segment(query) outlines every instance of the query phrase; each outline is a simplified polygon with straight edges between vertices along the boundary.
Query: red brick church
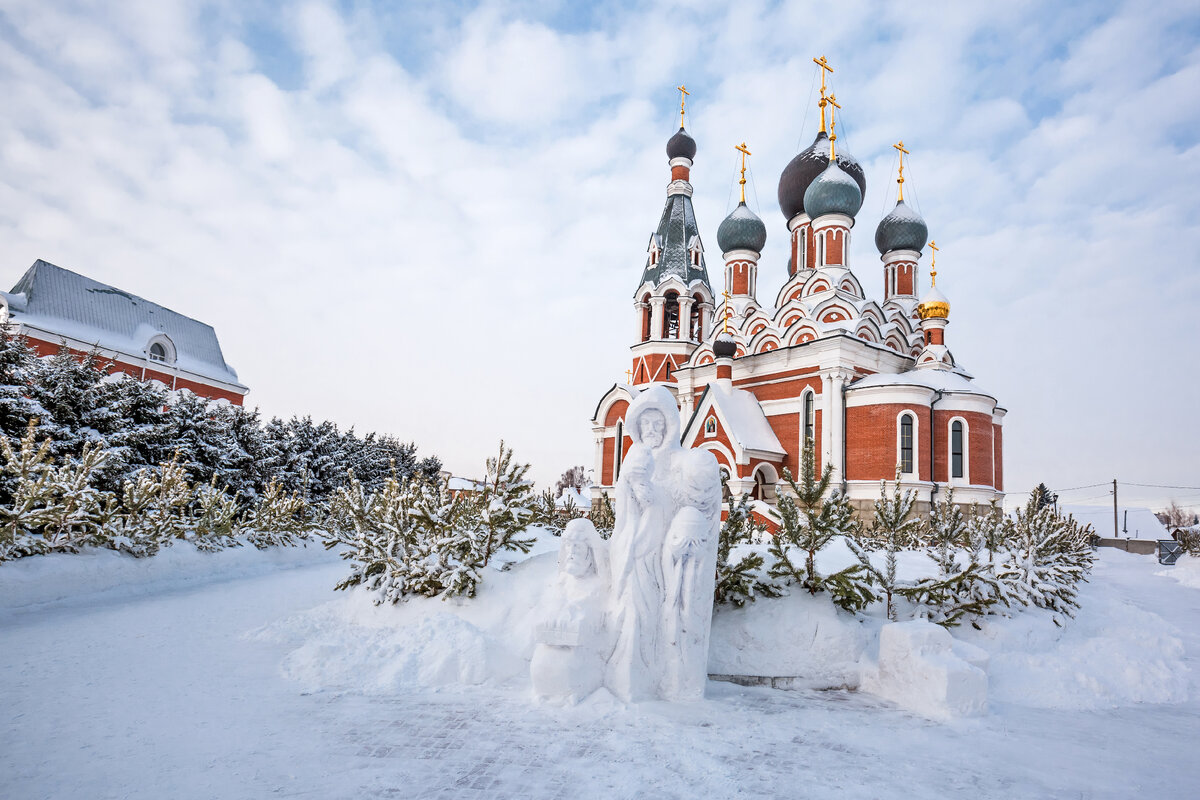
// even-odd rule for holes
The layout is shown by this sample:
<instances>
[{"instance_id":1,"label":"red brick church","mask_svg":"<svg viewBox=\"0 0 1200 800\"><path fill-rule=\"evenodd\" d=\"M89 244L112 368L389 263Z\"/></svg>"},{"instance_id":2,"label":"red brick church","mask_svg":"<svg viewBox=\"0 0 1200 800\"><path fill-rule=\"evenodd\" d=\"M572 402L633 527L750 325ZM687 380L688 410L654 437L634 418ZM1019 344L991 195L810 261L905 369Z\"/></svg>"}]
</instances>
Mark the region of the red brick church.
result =
<instances>
[{"instance_id":1,"label":"red brick church","mask_svg":"<svg viewBox=\"0 0 1200 800\"><path fill-rule=\"evenodd\" d=\"M634 397L649 385L665 385L676 395L682 416L683 446L705 448L716 456L734 494L745 492L772 504L784 467L797 474L804 440L814 440L819 469L831 464L834 483L860 510L869 510L883 479L893 480L898 467L905 487L917 489L920 508L953 486L956 503L986 502L1003 497L1002 425L1006 411L958 362L945 341L950 304L933 283L919 296L921 255L929 243L926 223L903 199L903 144L896 206L875 227L875 241L883 264L862 277L883 282L883 297L870 299L849 263L849 242L867 185L861 165L836 142L835 100L822 87L820 128L812 145L795 156L779 176L778 196L792 253L788 263L758 275L767 229L743 201L720 223L715 236L723 260L723 292L714 293L693 208L690 175L698 146L682 125L666 144L671 176L662 217L648 244L646 259L633 299L636 323L630 382L614 384L601 398L593 416L596 492L612 489L631 441L624 428L624 415Z\"/></svg>"},{"instance_id":2,"label":"red brick church","mask_svg":"<svg viewBox=\"0 0 1200 800\"><path fill-rule=\"evenodd\" d=\"M113 372L123 372L143 380L158 381L171 390L189 389L197 395L241 405L249 389L238 381L237 373L226 363L213 327L140 297L39 259L32 265L9 292L0 291L0 321L11 333L24 335L37 356L55 355L64 344L79 357L96 348L104 359L111 361Z\"/></svg>"}]
</instances>

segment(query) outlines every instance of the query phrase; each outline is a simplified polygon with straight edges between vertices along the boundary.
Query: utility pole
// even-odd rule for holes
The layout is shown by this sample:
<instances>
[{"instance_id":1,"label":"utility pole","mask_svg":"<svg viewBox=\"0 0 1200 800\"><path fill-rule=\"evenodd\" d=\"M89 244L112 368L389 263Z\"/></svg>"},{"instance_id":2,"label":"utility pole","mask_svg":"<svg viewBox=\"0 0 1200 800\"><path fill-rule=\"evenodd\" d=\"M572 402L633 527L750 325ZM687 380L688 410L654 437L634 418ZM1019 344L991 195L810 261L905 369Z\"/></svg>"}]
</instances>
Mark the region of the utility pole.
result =
<instances>
[{"instance_id":1,"label":"utility pole","mask_svg":"<svg viewBox=\"0 0 1200 800\"><path fill-rule=\"evenodd\" d=\"M1114 531L1114 538L1119 538L1118 513L1117 486L1117 479L1113 479L1113 493Z\"/></svg>"},{"instance_id":2,"label":"utility pole","mask_svg":"<svg viewBox=\"0 0 1200 800\"><path fill-rule=\"evenodd\" d=\"M1127 536L1128 532L1128 528L1127 524L1128 520L1128 510L1125 510L1123 517L1124 517L1123 522L1122 530Z\"/></svg>"}]
</instances>

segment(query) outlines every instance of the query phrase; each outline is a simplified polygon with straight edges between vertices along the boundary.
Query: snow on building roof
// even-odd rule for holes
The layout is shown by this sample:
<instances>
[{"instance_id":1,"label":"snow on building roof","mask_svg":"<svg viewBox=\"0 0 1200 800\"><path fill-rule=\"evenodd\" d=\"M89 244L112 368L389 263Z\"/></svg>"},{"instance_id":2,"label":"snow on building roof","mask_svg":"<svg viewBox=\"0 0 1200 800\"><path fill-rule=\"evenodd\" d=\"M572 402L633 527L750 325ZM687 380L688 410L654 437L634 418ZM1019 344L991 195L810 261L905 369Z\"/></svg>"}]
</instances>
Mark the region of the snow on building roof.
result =
<instances>
[{"instance_id":1,"label":"snow on building roof","mask_svg":"<svg viewBox=\"0 0 1200 800\"><path fill-rule=\"evenodd\" d=\"M145 354L154 335L166 335L175 349L175 364L180 368L199 375L240 386L236 372L226 364L214 329L208 325L132 294L39 259L25 273L10 292L0 292L8 304L12 321L139 358Z\"/></svg>"},{"instance_id":2,"label":"snow on building roof","mask_svg":"<svg viewBox=\"0 0 1200 800\"><path fill-rule=\"evenodd\" d=\"M565 487L562 492L555 500L556 507L561 508L565 508L570 503L580 510L589 510L591 507L591 500L590 493L581 492L580 490L572 487Z\"/></svg>"},{"instance_id":3,"label":"snow on building roof","mask_svg":"<svg viewBox=\"0 0 1200 800\"><path fill-rule=\"evenodd\" d=\"M849 390L886 386L919 386L939 391L975 394L993 398L992 394L980 388L972 381L960 374L947 370L924 369L926 370L911 370L895 374L879 373L866 376L854 382L849 386Z\"/></svg>"},{"instance_id":4,"label":"snow on building roof","mask_svg":"<svg viewBox=\"0 0 1200 800\"><path fill-rule=\"evenodd\" d=\"M1118 506L1117 523L1119 527L1116 533L1117 538L1158 540L1171 538L1170 533L1149 508ZM1111 504L1105 506L1083 505L1059 505L1060 511L1071 515L1081 523L1090 524L1098 536L1106 538L1114 538L1113 523L1113 508Z\"/></svg>"},{"instance_id":5,"label":"snow on building roof","mask_svg":"<svg viewBox=\"0 0 1200 800\"><path fill-rule=\"evenodd\" d=\"M713 405L725 424L729 435L742 449L759 451L783 457L786 453L766 418L758 399L750 392L738 389L731 389L715 383L709 384L707 392Z\"/></svg>"}]
</instances>

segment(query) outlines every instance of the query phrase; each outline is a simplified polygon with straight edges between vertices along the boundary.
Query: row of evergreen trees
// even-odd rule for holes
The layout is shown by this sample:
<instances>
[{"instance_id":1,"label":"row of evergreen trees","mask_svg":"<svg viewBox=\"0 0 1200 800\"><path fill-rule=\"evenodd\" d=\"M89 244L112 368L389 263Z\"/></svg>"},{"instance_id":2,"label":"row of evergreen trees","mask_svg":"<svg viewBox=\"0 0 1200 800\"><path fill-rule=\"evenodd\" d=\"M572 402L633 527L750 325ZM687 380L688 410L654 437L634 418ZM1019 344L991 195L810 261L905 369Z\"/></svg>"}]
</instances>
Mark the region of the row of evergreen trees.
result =
<instances>
[{"instance_id":1,"label":"row of evergreen trees","mask_svg":"<svg viewBox=\"0 0 1200 800\"><path fill-rule=\"evenodd\" d=\"M831 468L817 476L811 442L803 451L799 482L784 471L790 493L781 493L778 508L781 518L780 530L769 541L770 565L760 552L749 552L735 562L729 560L734 545L749 542L763 531L751 515L748 495L732 508L722 530L719 550L716 601L741 606L759 596L778 596L790 585L814 595L825 594L839 607L855 612L880 602L889 620L898 620L903 605L906 616L922 616L943 625L952 626L1015 606L1033 606L1051 610L1057 623L1078 608L1077 589L1090 570L1094 556L1091 546L1092 530L1035 497L1013 517L1007 517L995 506L962 508L948 491L923 520L914 514L916 491L901 491L898 478L890 493L884 481L870 523L858 519L845 495L830 491ZM936 574L914 582L897 578L897 554L903 550L925 551L936 565ZM856 562L829 575L820 572L817 555L839 537L844 539Z\"/></svg>"},{"instance_id":2,"label":"row of evergreen trees","mask_svg":"<svg viewBox=\"0 0 1200 800\"><path fill-rule=\"evenodd\" d=\"M188 519L202 514L203 498L216 493L230 503L232 528L251 520L261 527L260 507L292 500L303 503L306 525L323 518L331 499L352 472L360 484L374 491L394 475L404 480L414 475L434 478L442 466L436 457L418 459L415 445L391 437L342 431L332 422L315 422L308 416L262 423L257 410L207 400L187 391L170 391L156 382L141 381L117 371L95 351L79 359L64 346L54 357L35 357L24 338L0 330L0 438L6 462L0 473L0 516L5 522L0 559L100 543L95 521L131 520L137 505L128 493L149 481L165 482L173 496L188 495L180 513ZM91 521L45 526L39 520L60 518L65 512L72 521L92 515ZM141 554L155 551L155 546L133 545L121 548Z\"/></svg>"}]
</instances>

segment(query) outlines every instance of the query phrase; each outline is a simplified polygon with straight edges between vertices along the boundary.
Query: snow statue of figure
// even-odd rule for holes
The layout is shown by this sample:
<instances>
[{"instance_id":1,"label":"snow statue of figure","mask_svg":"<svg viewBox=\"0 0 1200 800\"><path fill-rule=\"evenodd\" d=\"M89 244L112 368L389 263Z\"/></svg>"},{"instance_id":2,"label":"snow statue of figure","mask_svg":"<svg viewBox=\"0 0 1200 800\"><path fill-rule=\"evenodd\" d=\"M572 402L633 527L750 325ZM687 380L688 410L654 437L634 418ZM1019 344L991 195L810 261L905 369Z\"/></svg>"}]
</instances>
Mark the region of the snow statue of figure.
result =
<instances>
[{"instance_id":1,"label":"snow statue of figure","mask_svg":"<svg viewBox=\"0 0 1200 800\"><path fill-rule=\"evenodd\" d=\"M634 442L622 463L616 491L616 525L611 539L612 583L609 624L616 642L606 668L606 685L617 696L627 701L655 698L689 699L702 697L707 674L707 655L721 495L718 464L710 453L683 450L679 441L679 414L673 395L664 387L653 387L641 393L628 410L627 425Z\"/></svg>"},{"instance_id":2,"label":"snow statue of figure","mask_svg":"<svg viewBox=\"0 0 1200 800\"><path fill-rule=\"evenodd\" d=\"M558 562L558 576L544 596L545 615L536 627L536 643L531 663L531 676L535 696L540 701L577 703L602 687L606 657L610 644L604 628L604 620L609 574L606 545L590 521L582 518L570 521L562 534Z\"/></svg>"}]
</instances>

